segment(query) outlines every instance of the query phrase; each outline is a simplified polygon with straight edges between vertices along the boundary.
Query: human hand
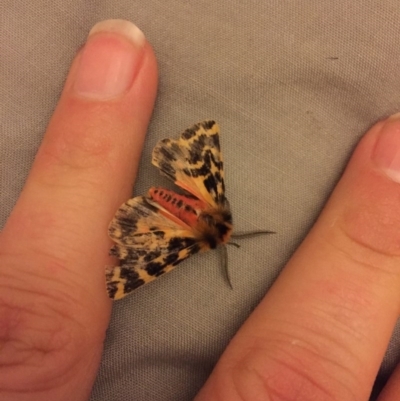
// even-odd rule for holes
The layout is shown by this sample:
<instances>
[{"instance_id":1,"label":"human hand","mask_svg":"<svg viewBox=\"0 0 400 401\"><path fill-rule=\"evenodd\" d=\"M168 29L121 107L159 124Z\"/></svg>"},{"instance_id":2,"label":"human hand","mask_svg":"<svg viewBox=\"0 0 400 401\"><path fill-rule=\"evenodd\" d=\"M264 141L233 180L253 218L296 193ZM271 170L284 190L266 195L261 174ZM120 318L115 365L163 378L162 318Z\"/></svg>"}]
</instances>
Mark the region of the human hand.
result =
<instances>
[{"instance_id":1,"label":"human hand","mask_svg":"<svg viewBox=\"0 0 400 401\"><path fill-rule=\"evenodd\" d=\"M232 340L195 401L276 401L280 400L323 401L367 401L394 327L399 315L400 291L400 113L378 123L363 137L322 213L312 229L262 301ZM379 401L398 401L400 397L400 369L396 369L380 396Z\"/></svg>"},{"instance_id":2,"label":"human hand","mask_svg":"<svg viewBox=\"0 0 400 401\"><path fill-rule=\"evenodd\" d=\"M0 401L28 400L77 401L88 399L100 361L104 337L110 316L111 302L106 295L104 267L113 262L107 256L111 243L107 235L108 224L117 209L130 195L139 160L145 134L155 100L157 76L155 57L143 34L130 23L103 22L95 26L84 48L80 50L72 64L62 95L47 130L22 193L0 236Z\"/></svg>"}]
</instances>

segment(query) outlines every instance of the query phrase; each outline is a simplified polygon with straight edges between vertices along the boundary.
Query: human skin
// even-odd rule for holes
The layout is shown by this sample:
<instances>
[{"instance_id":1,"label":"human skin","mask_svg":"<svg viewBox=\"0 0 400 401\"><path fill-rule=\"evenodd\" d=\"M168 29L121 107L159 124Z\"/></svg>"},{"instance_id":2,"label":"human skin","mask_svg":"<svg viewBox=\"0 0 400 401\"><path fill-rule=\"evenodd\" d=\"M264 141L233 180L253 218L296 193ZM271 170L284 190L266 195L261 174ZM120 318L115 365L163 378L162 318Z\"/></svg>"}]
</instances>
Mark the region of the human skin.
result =
<instances>
[{"instance_id":1,"label":"human skin","mask_svg":"<svg viewBox=\"0 0 400 401\"><path fill-rule=\"evenodd\" d=\"M105 256L110 245L106 228L119 205L129 197L136 174L143 142L154 104L157 82L156 60L151 48L140 31L130 23L122 21L108 21L97 24L73 62L62 94L22 192L0 236L0 401L70 400L81 401L88 399L99 366L105 333L110 318L111 304L104 291L104 266L113 262ZM360 141L342 177L318 220L265 297L230 343L204 387L196 397L196 401L367 401L399 313L400 297L400 216L398 209L400 198L400 117L396 115L375 124ZM400 392L400 373L396 369L378 401L396 401Z\"/></svg>"}]
</instances>

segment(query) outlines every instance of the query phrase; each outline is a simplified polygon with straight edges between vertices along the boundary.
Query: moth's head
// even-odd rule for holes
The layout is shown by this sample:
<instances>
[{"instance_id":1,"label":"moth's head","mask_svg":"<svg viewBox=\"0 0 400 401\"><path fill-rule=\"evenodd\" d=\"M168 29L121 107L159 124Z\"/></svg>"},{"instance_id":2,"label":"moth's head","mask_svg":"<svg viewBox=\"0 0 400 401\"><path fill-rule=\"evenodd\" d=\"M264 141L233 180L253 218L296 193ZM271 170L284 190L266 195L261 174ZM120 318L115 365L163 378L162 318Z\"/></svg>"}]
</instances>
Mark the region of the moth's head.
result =
<instances>
[{"instance_id":1,"label":"moth's head","mask_svg":"<svg viewBox=\"0 0 400 401\"><path fill-rule=\"evenodd\" d=\"M199 215L198 220L198 229L202 234L205 240L208 244L211 249L216 248L218 245L227 243L229 241L232 231L233 227L232 222L232 215L229 209L220 208L218 209L210 209L203 212Z\"/></svg>"}]
</instances>

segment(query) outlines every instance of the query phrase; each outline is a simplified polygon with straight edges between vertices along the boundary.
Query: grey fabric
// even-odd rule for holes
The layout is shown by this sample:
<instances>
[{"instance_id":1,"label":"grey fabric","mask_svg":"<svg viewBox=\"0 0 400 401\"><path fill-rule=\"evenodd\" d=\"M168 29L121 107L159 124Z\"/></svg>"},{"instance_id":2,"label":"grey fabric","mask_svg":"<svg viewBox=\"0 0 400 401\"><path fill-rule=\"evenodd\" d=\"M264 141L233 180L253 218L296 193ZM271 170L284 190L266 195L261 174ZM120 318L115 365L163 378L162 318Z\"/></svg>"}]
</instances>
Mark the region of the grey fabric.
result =
<instances>
[{"instance_id":1,"label":"grey fabric","mask_svg":"<svg viewBox=\"0 0 400 401\"><path fill-rule=\"evenodd\" d=\"M150 185L166 183L150 162L151 150L158 139L175 135L193 123L210 117L220 122L227 179L227 193L232 206L237 230L274 229L278 235L242 240L240 249L229 248L229 268L234 289L230 290L223 278L218 251L192 257L174 271L115 305L101 367L91 400L96 401L130 400L153 401L191 400L204 382L227 343L261 298L312 224L339 177L358 139L373 122L400 109L398 22L400 13L397 0L335 0L271 1L207 0L199 1L171 0L164 2L156 0L78 0L34 1L3 0L0 9L1 26L0 105L0 218L3 225L18 196L57 100L74 53L83 44L91 26L102 19L123 18L136 22L154 46L160 69L160 84L158 100L145 146L135 193L144 193ZM394 335L379 377L380 383L388 376L398 358L400 335L398 330Z\"/></svg>"}]
</instances>

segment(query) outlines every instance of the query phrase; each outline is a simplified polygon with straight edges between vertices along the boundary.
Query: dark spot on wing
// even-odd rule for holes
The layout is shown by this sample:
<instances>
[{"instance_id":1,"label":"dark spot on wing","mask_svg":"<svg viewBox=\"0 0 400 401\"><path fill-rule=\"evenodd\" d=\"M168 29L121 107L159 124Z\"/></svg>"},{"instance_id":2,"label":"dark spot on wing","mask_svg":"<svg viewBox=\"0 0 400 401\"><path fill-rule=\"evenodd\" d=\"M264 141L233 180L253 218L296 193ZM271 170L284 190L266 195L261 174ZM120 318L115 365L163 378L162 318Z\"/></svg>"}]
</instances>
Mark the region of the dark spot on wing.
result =
<instances>
[{"instance_id":1,"label":"dark spot on wing","mask_svg":"<svg viewBox=\"0 0 400 401\"><path fill-rule=\"evenodd\" d=\"M143 259L145 263L149 262L154 259L160 256L161 254L160 248L150 252L148 252L145 254Z\"/></svg>"},{"instance_id":2,"label":"dark spot on wing","mask_svg":"<svg viewBox=\"0 0 400 401\"><path fill-rule=\"evenodd\" d=\"M178 259L178 252L174 252L167 255L165 259L165 264L168 265L173 265Z\"/></svg>"},{"instance_id":3,"label":"dark spot on wing","mask_svg":"<svg viewBox=\"0 0 400 401\"><path fill-rule=\"evenodd\" d=\"M217 184L213 176L211 175L210 175L203 180L204 185L209 193L210 193L215 197L217 193Z\"/></svg>"},{"instance_id":4,"label":"dark spot on wing","mask_svg":"<svg viewBox=\"0 0 400 401\"><path fill-rule=\"evenodd\" d=\"M160 160L159 161L159 166L161 171L171 179L174 181L175 179L176 172L172 165L169 161L166 161L162 159Z\"/></svg>"},{"instance_id":5,"label":"dark spot on wing","mask_svg":"<svg viewBox=\"0 0 400 401\"><path fill-rule=\"evenodd\" d=\"M164 263L156 262L149 262L145 268L145 269L149 275L154 276L158 276L164 273L163 269L164 267Z\"/></svg>"},{"instance_id":6,"label":"dark spot on wing","mask_svg":"<svg viewBox=\"0 0 400 401\"><path fill-rule=\"evenodd\" d=\"M109 254L111 256L113 256L118 257L120 252L119 251L119 247L116 245L115 245L110 249Z\"/></svg>"},{"instance_id":7,"label":"dark spot on wing","mask_svg":"<svg viewBox=\"0 0 400 401\"><path fill-rule=\"evenodd\" d=\"M198 128L198 125L194 125L193 127L187 129L182 133L181 137L184 139L188 140L194 136L195 136Z\"/></svg>"},{"instance_id":8,"label":"dark spot on wing","mask_svg":"<svg viewBox=\"0 0 400 401\"><path fill-rule=\"evenodd\" d=\"M153 212L158 212L158 208L149 203L147 199L143 197L143 204L145 207L146 208ZM137 208L138 214L140 214L144 217L146 217L150 215L150 214L146 209L142 210L141 208Z\"/></svg>"},{"instance_id":9,"label":"dark spot on wing","mask_svg":"<svg viewBox=\"0 0 400 401\"><path fill-rule=\"evenodd\" d=\"M160 146L159 146L156 148L162 156L162 157L170 162L175 161L177 160L173 151L173 146L171 146L171 140L168 139L160 141Z\"/></svg>"},{"instance_id":10,"label":"dark spot on wing","mask_svg":"<svg viewBox=\"0 0 400 401\"><path fill-rule=\"evenodd\" d=\"M126 281L124 288L125 292L130 292L136 288L144 284L145 282L141 279L139 277L138 273L129 266L121 266L121 270L120 277L127 280Z\"/></svg>"},{"instance_id":11,"label":"dark spot on wing","mask_svg":"<svg viewBox=\"0 0 400 401\"><path fill-rule=\"evenodd\" d=\"M172 237L169 242L168 245L168 251L173 252L173 251L182 249L183 239L178 237Z\"/></svg>"},{"instance_id":12,"label":"dark spot on wing","mask_svg":"<svg viewBox=\"0 0 400 401\"><path fill-rule=\"evenodd\" d=\"M165 236L165 232L161 230L157 230L159 231L154 231L153 234L158 238L163 239Z\"/></svg>"},{"instance_id":13,"label":"dark spot on wing","mask_svg":"<svg viewBox=\"0 0 400 401\"><path fill-rule=\"evenodd\" d=\"M207 130L211 129L215 124L215 121L213 120L207 120L209 121L205 121L200 124Z\"/></svg>"}]
</instances>

